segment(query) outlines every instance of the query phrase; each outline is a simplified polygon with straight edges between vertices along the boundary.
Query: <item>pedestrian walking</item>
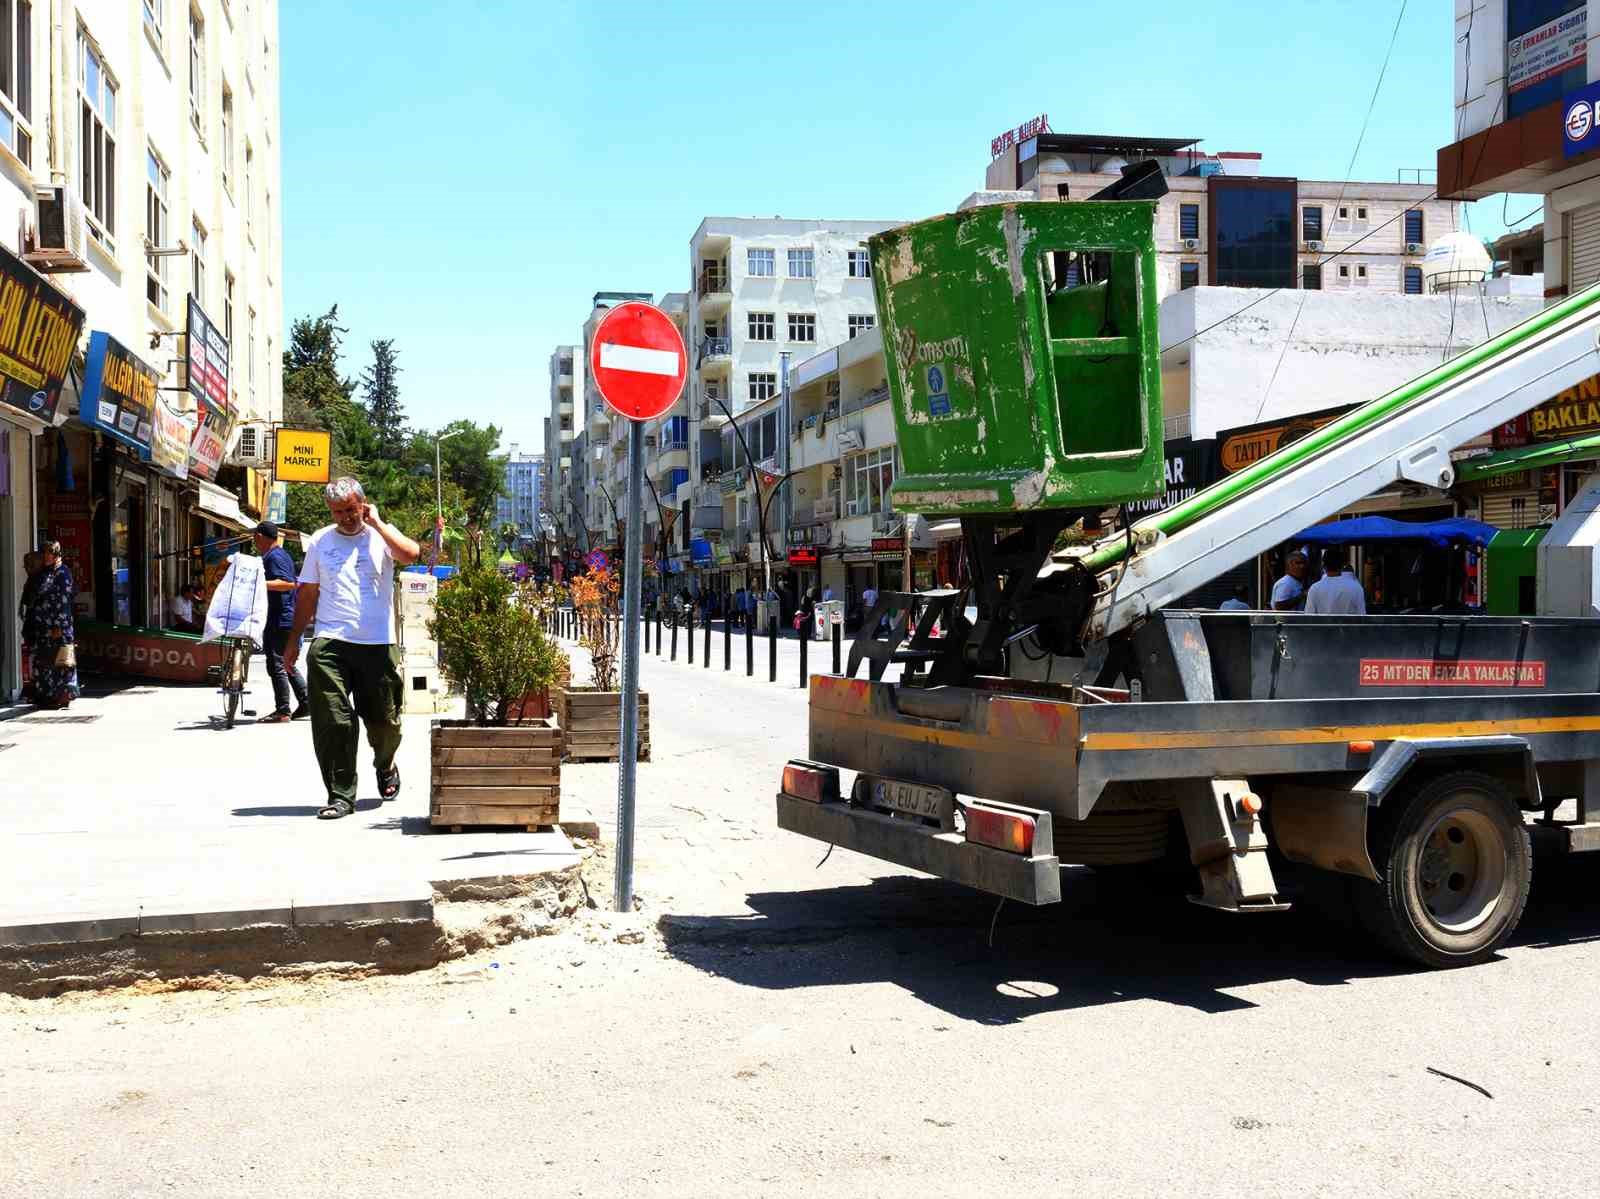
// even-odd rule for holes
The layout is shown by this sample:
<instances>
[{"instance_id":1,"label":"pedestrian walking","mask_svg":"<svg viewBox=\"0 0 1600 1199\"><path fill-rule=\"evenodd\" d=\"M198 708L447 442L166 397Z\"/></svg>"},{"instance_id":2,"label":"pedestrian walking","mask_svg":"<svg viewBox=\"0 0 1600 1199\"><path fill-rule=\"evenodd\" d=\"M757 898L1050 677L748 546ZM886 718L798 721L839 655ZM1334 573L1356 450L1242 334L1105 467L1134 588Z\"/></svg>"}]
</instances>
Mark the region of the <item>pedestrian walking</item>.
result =
<instances>
[{"instance_id":1,"label":"pedestrian walking","mask_svg":"<svg viewBox=\"0 0 1600 1199\"><path fill-rule=\"evenodd\" d=\"M79 695L79 686L76 664L74 606L76 587L70 571L63 561L60 542L51 541L43 544L38 551L39 570L24 588L24 619L22 639L31 657L34 702L42 709L65 709Z\"/></svg>"},{"instance_id":2,"label":"pedestrian walking","mask_svg":"<svg viewBox=\"0 0 1600 1199\"><path fill-rule=\"evenodd\" d=\"M318 818L335 820L356 810L358 718L365 725L381 797L387 801L398 796L402 779L394 763L402 735L400 716L403 693L400 649L395 643L394 568L414 563L422 553L417 543L382 519L356 479L341 476L324 489L333 522L308 538L284 661L285 669L293 671L305 629L315 619L317 635L310 648L307 675L313 742L328 798Z\"/></svg>"},{"instance_id":3,"label":"pedestrian walking","mask_svg":"<svg viewBox=\"0 0 1600 1199\"><path fill-rule=\"evenodd\" d=\"M1305 613L1312 614L1366 615L1365 595L1361 584L1345 566L1342 551L1331 546L1323 550L1322 559L1324 576L1311 586L1306 594Z\"/></svg>"},{"instance_id":4,"label":"pedestrian walking","mask_svg":"<svg viewBox=\"0 0 1600 1199\"><path fill-rule=\"evenodd\" d=\"M310 711L306 685L297 670L285 667L284 656L294 619L296 604L296 573L292 559L282 545L279 528L273 521L262 521L253 532L255 548L262 559L267 591L267 616L263 638L266 663L275 698L275 709L260 722L274 724L308 718ZM295 704L291 712L291 697Z\"/></svg>"},{"instance_id":5,"label":"pedestrian walking","mask_svg":"<svg viewBox=\"0 0 1600 1199\"><path fill-rule=\"evenodd\" d=\"M794 626L800 638L808 641L813 639L813 617L817 601L814 589L807 589L797 607L794 619Z\"/></svg>"}]
</instances>

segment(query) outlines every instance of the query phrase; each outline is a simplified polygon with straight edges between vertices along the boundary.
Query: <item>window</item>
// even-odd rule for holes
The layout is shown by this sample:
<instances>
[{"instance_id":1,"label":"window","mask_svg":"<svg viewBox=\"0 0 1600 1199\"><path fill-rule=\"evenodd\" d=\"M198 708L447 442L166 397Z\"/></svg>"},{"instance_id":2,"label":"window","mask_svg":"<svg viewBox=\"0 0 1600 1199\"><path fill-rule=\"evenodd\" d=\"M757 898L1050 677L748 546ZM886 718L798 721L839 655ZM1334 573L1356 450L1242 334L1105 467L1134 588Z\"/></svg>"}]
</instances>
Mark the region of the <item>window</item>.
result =
<instances>
[{"instance_id":1,"label":"window","mask_svg":"<svg viewBox=\"0 0 1600 1199\"><path fill-rule=\"evenodd\" d=\"M204 22L199 12L191 6L189 13L189 95L191 120L203 141L205 127L203 118L204 108Z\"/></svg>"},{"instance_id":2,"label":"window","mask_svg":"<svg viewBox=\"0 0 1600 1199\"><path fill-rule=\"evenodd\" d=\"M0 140L26 165L31 165L31 91L32 87L31 66L32 37L30 0L0 0Z\"/></svg>"},{"instance_id":3,"label":"window","mask_svg":"<svg viewBox=\"0 0 1600 1199\"><path fill-rule=\"evenodd\" d=\"M247 381L249 401L249 409L252 414L256 412L255 401L256 366L255 355L255 338L256 312L252 307L248 312L247 345Z\"/></svg>"},{"instance_id":4,"label":"window","mask_svg":"<svg viewBox=\"0 0 1600 1199\"><path fill-rule=\"evenodd\" d=\"M749 376L748 390L749 398L752 403L759 402L772 398L777 393L777 375L772 372L752 372Z\"/></svg>"},{"instance_id":5,"label":"window","mask_svg":"<svg viewBox=\"0 0 1600 1199\"><path fill-rule=\"evenodd\" d=\"M775 275L775 251L771 249L753 249L747 249L747 274L754 277L771 277Z\"/></svg>"},{"instance_id":6,"label":"window","mask_svg":"<svg viewBox=\"0 0 1600 1199\"><path fill-rule=\"evenodd\" d=\"M844 496L847 516L868 515L891 510L888 494L896 476L895 447L891 446L852 455L843 462Z\"/></svg>"},{"instance_id":7,"label":"window","mask_svg":"<svg viewBox=\"0 0 1600 1199\"><path fill-rule=\"evenodd\" d=\"M1306 241L1319 241L1323 239L1323 210L1321 206L1308 206L1302 209L1302 239Z\"/></svg>"},{"instance_id":8,"label":"window","mask_svg":"<svg viewBox=\"0 0 1600 1199\"><path fill-rule=\"evenodd\" d=\"M1367 267L1364 263L1357 266L1357 277L1360 279L1367 279Z\"/></svg>"},{"instance_id":9,"label":"window","mask_svg":"<svg viewBox=\"0 0 1600 1199\"><path fill-rule=\"evenodd\" d=\"M235 278L232 272L225 271L224 303L223 308L224 335L231 349L233 342Z\"/></svg>"},{"instance_id":10,"label":"window","mask_svg":"<svg viewBox=\"0 0 1600 1199\"><path fill-rule=\"evenodd\" d=\"M1341 264L1338 269L1338 274L1340 279L1348 279L1349 275L1349 265Z\"/></svg>"},{"instance_id":11,"label":"window","mask_svg":"<svg viewBox=\"0 0 1600 1199\"><path fill-rule=\"evenodd\" d=\"M787 254L788 278L815 278L814 252L810 247L802 249L788 249Z\"/></svg>"},{"instance_id":12,"label":"window","mask_svg":"<svg viewBox=\"0 0 1600 1199\"><path fill-rule=\"evenodd\" d=\"M222 91L221 110L221 161L223 186L231 195L234 160L233 141L234 113L234 100L232 90L224 83Z\"/></svg>"},{"instance_id":13,"label":"window","mask_svg":"<svg viewBox=\"0 0 1600 1199\"><path fill-rule=\"evenodd\" d=\"M192 240L191 255L192 269L191 292L197 302L203 307L206 301L205 280L206 231L196 219L192 224Z\"/></svg>"},{"instance_id":14,"label":"window","mask_svg":"<svg viewBox=\"0 0 1600 1199\"><path fill-rule=\"evenodd\" d=\"M1293 288L1298 264L1298 244L1295 238L1296 185L1257 180L1227 180L1214 176L1210 179L1211 211L1215 225L1214 280L1217 285L1276 288Z\"/></svg>"},{"instance_id":15,"label":"window","mask_svg":"<svg viewBox=\"0 0 1600 1199\"><path fill-rule=\"evenodd\" d=\"M1322 286L1322 273L1320 264L1308 263L1302 265L1302 278L1301 283L1302 289L1311 290L1320 290Z\"/></svg>"},{"instance_id":16,"label":"window","mask_svg":"<svg viewBox=\"0 0 1600 1199\"><path fill-rule=\"evenodd\" d=\"M169 174L168 169L152 148L147 150L147 196L145 236L148 244L146 257L147 273L147 301L164 313L168 305L167 274L167 258L154 255L150 251L164 246L169 232L168 215L168 196Z\"/></svg>"},{"instance_id":17,"label":"window","mask_svg":"<svg viewBox=\"0 0 1600 1199\"><path fill-rule=\"evenodd\" d=\"M1200 237L1199 226L1199 204L1181 204L1179 208L1179 238L1196 238Z\"/></svg>"},{"instance_id":18,"label":"window","mask_svg":"<svg viewBox=\"0 0 1600 1199\"><path fill-rule=\"evenodd\" d=\"M1357 220L1362 221L1366 221L1368 218L1368 211L1366 207L1357 207Z\"/></svg>"},{"instance_id":19,"label":"window","mask_svg":"<svg viewBox=\"0 0 1600 1199\"><path fill-rule=\"evenodd\" d=\"M875 314L848 314L847 319L848 336L852 339L862 333L875 328Z\"/></svg>"},{"instance_id":20,"label":"window","mask_svg":"<svg viewBox=\"0 0 1600 1199\"><path fill-rule=\"evenodd\" d=\"M816 342L816 315L809 313L789 313L787 318L788 330L788 340L796 342Z\"/></svg>"},{"instance_id":21,"label":"window","mask_svg":"<svg viewBox=\"0 0 1600 1199\"><path fill-rule=\"evenodd\" d=\"M116 193L116 154L115 145L117 88L105 71L101 58L81 29L79 33L80 163L80 186L91 234L109 247L115 234Z\"/></svg>"},{"instance_id":22,"label":"window","mask_svg":"<svg viewBox=\"0 0 1600 1199\"><path fill-rule=\"evenodd\" d=\"M1349 216L1349 211L1348 207L1340 207L1338 210L1338 219L1343 220L1348 220Z\"/></svg>"},{"instance_id":23,"label":"window","mask_svg":"<svg viewBox=\"0 0 1600 1199\"><path fill-rule=\"evenodd\" d=\"M243 188L244 186L244 207L246 235L253 241L253 193L252 189L253 179L253 149L247 140L245 147Z\"/></svg>"},{"instance_id":24,"label":"window","mask_svg":"<svg viewBox=\"0 0 1600 1199\"><path fill-rule=\"evenodd\" d=\"M1192 288L1199 285L1199 264L1195 262L1180 262L1180 290Z\"/></svg>"},{"instance_id":25,"label":"window","mask_svg":"<svg viewBox=\"0 0 1600 1199\"><path fill-rule=\"evenodd\" d=\"M1421 266L1409 265L1404 268L1404 294L1423 294L1423 274Z\"/></svg>"},{"instance_id":26,"label":"window","mask_svg":"<svg viewBox=\"0 0 1600 1199\"><path fill-rule=\"evenodd\" d=\"M661 447L662 451L686 448L688 435L688 416L678 415L669 417L663 422L661 430Z\"/></svg>"},{"instance_id":27,"label":"window","mask_svg":"<svg viewBox=\"0 0 1600 1199\"><path fill-rule=\"evenodd\" d=\"M159 48L163 43L162 32L163 0L143 0L143 16L144 26Z\"/></svg>"},{"instance_id":28,"label":"window","mask_svg":"<svg viewBox=\"0 0 1600 1199\"><path fill-rule=\"evenodd\" d=\"M871 278L871 268L869 252L864 249L848 251L848 276L852 278Z\"/></svg>"},{"instance_id":29,"label":"window","mask_svg":"<svg viewBox=\"0 0 1600 1199\"><path fill-rule=\"evenodd\" d=\"M1406 210L1404 217L1404 240L1408 243L1421 244L1424 240L1424 231L1423 212L1419 209Z\"/></svg>"},{"instance_id":30,"label":"window","mask_svg":"<svg viewBox=\"0 0 1600 1199\"><path fill-rule=\"evenodd\" d=\"M747 322L749 340L758 341L775 341L775 313L749 312Z\"/></svg>"},{"instance_id":31,"label":"window","mask_svg":"<svg viewBox=\"0 0 1600 1199\"><path fill-rule=\"evenodd\" d=\"M689 474L687 468L673 468L670 472L666 491L670 493L675 493L679 487L688 482Z\"/></svg>"}]
</instances>

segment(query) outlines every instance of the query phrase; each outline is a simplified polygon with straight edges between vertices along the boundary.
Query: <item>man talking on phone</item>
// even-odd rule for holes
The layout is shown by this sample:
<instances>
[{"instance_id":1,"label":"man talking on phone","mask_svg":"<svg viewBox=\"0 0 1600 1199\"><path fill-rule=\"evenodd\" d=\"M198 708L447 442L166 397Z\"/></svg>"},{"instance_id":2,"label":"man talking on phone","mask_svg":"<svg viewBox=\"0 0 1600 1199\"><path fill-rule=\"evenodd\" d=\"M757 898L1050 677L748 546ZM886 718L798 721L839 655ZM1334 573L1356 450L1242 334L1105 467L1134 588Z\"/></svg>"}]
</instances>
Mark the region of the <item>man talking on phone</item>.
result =
<instances>
[{"instance_id":1,"label":"man talking on phone","mask_svg":"<svg viewBox=\"0 0 1600 1199\"><path fill-rule=\"evenodd\" d=\"M306 627L314 620L317 634L309 651L307 673L313 743L327 793L327 804L318 812L319 819L339 819L355 811L357 788L358 717L372 749L379 794L386 801L399 795L401 779L394 762L402 736L403 678L401 652L396 643L394 613L394 576L396 567L412 564L421 556L418 544L381 518L356 479L343 476L326 485L325 496L334 523L306 538L292 630L283 660L292 672Z\"/></svg>"}]
</instances>

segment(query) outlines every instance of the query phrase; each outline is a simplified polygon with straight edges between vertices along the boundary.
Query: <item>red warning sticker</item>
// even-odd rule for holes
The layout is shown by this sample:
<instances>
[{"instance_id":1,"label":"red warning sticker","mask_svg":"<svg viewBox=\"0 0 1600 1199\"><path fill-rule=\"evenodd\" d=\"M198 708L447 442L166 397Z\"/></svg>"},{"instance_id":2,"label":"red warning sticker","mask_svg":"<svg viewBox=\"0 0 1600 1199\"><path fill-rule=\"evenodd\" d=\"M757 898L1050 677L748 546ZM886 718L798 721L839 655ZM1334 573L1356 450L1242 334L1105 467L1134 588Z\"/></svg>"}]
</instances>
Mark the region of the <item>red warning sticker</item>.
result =
<instances>
[{"instance_id":1,"label":"red warning sticker","mask_svg":"<svg viewBox=\"0 0 1600 1199\"><path fill-rule=\"evenodd\" d=\"M1487 660L1369 659L1361 659L1360 664L1360 685L1365 686L1401 686L1518 687L1541 688L1546 685L1546 664L1542 661Z\"/></svg>"}]
</instances>

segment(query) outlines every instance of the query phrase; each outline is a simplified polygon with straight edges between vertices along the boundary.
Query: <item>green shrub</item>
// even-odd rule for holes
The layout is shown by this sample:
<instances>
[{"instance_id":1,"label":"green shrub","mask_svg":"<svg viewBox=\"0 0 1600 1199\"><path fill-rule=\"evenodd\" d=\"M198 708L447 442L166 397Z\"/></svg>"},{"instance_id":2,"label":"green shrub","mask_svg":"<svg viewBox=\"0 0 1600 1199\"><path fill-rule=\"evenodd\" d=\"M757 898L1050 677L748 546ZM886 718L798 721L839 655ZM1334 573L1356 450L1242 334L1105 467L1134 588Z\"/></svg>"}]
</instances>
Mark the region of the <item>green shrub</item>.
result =
<instances>
[{"instance_id":1,"label":"green shrub","mask_svg":"<svg viewBox=\"0 0 1600 1199\"><path fill-rule=\"evenodd\" d=\"M558 647L543 634L537 608L522 597L516 585L491 567L470 567L454 578L441 583L429 632L438 644L441 670L465 694L468 717L479 724L506 725L509 706L530 692L547 689L556 678L562 656Z\"/></svg>"}]
</instances>

